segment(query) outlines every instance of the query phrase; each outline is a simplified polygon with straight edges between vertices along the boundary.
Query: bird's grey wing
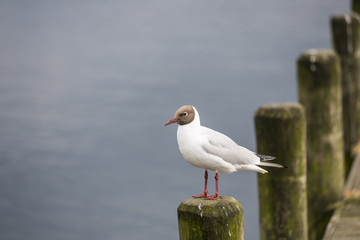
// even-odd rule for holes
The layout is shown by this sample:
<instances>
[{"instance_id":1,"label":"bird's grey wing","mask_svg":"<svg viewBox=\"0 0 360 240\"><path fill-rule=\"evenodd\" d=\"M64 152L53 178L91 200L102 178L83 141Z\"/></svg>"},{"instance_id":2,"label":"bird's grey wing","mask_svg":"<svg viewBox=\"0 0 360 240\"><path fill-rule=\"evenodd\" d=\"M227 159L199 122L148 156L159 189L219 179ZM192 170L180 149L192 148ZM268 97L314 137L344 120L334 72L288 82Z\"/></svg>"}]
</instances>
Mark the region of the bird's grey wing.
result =
<instances>
[{"instance_id":1,"label":"bird's grey wing","mask_svg":"<svg viewBox=\"0 0 360 240\"><path fill-rule=\"evenodd\" d=\"M256 164L260 162L260 158L255 155L255 153L245 148L238 145L230 138L223 134L208 128L204 127L202 133L206 140L202 145L203 149L210 154L217 156L221 158L225 161L235 165L252 164Z\"/></svg>"}]
</instances>

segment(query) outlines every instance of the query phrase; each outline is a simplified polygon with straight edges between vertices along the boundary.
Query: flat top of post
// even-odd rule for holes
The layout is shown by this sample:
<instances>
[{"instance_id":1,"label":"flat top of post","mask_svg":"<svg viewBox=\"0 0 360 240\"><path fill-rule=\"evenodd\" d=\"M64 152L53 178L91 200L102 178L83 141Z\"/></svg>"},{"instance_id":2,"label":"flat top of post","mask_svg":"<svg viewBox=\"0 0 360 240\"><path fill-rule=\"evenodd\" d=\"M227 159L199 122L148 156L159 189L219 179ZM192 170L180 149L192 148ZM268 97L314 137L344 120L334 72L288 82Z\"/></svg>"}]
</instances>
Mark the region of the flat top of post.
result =
<instances>
[{"instance_id":1,"label":"flat top of post","mask_svg":"<svg viewBox=\"0 0 360 240\"><path fill-rule=\"evenodd\" d=\"M310 49L305 51L299 56L298 61L302 61L319 62L325 62L331 59L338 58L338 57L335 51L331 49Z\"/></svg>"},{"instance_id":2,"label":"flat top of post","mask_svg":"<svg viewBox=\"0 0 360 240\"><path fill-rule=\"evenodd\" d=\"M178 211L185 212L190 212L201 215L201 217L210 217L221 214L225 215L242 212L242 207L238 201L234 198L230 196L220 196L220 198L216 200L207 200L203 198L190 198L182 201L178 208Z\"/></svg>"},{"instance_id":3,"label":"flat top of post","mask_svg":"<svg viewBox=\"0 0 360 240\"><path fill-rule=\"evenodd\" d=\"M273 103L265 104L259 107L257 111L255 113L255 117L281 118L283 119L290 118L296 118L303 117L304 115L304 110L302 106L298 103L292 103L288 102L286 103Z\"/></svg>"},{"instance_id":4,"label":"flat top of post","mask_svg":"<svg viewBox=\"0 0 360 240\"><path fill-rule=\"evenodd\" d=\"M360 22L360 15L354 12L348 12L350 13L340 14L336 14L331 17L331 20L334 21L338 21L349 22L349 17L351 22L351 20L354 20Z\"/></svg>"},{"instance_id":5,"label":"flat top of post","mask_svg":"<svg viewBox=\"0 0 360 240\"><path fill-rule=\"evenodd\" d=\"M332 38L333 47L340 56L351 56L355 54L358 56L360 48L359 44L360 20L360 15L354 13L350 13L337 15L332 16L331 20Z\"/></svg>"},{"instance_id":6,"label":"flat top of post","mask_svg":"<svg viewBox=\"0 0 360 240\"><path fill-rule=\"evenodd\" d=\"M238 201L234 198L231 196L220 196L219 199L215 200L207 200L203 198L190 198L183 201L182 204L184 204L198 207L199 205L200 204L202 205L199 207L216 207L221 206L221 208L224 204L226 205L230 203L238 203Z\"/></svg>"}]
</instances>

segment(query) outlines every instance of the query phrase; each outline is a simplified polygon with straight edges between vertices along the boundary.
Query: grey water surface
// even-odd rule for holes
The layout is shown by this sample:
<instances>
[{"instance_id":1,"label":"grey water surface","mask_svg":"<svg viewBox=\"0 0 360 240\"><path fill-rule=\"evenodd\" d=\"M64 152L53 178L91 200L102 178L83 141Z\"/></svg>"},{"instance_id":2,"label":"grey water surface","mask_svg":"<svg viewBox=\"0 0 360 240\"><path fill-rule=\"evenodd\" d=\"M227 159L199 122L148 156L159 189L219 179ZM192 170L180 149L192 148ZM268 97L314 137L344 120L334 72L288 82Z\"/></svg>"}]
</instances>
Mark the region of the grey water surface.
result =
<instances>
[{"instance_id":1,"label":"grey water surface","mask_svg":"<svg viewBox=\"0 0 360 240\"><path fill-rule=\"evenodd\" d=\"M331 48L329 21L331 14L349 12L350 1L328 0L315 0L193 1L140 0L70 1L4 1L0 2L0 229L0 239L13 240L34 239L38 240L159 239L178 239L176 208L181 201L203 191L203 170L194 168L183 159L177 148L175 125L164 127L164 123L172 117L176 109L185 104L195 105L201 116L202 124L227 134L238 143L252 150L256 149L254 136L253 113L262 104L270 102L297 101L295 60L302 51L312 48ZM259 225L256 172L238 172L230 174L219 174L220 194L234 196L245 208L245 239L259 239ZM209 181L210 194L215 191L212 172Z\"/></svg>"}]
</instances>

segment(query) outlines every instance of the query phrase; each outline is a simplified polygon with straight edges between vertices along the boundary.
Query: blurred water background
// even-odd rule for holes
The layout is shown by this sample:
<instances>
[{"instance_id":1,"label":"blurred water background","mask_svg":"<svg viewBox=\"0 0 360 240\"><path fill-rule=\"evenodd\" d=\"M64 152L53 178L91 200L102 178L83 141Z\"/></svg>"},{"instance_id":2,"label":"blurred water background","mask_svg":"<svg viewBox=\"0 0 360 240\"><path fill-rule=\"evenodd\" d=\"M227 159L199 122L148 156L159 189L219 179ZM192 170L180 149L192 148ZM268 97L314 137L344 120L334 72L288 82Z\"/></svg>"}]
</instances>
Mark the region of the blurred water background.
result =
<instances>
[{"instance_id":1,"label":"blurred water background","mask_svg":"<svg viewBox=\"0 0 360 240\"><path fill-rule=\"evenodd\" d=\"M5 1L0 2L0 217L0 239L14 240L33 239L71 240L124 239L178 239L176 208L182 200L203 191L203 170L192 167L182 157L177 148L175 124L164 128L164 123L172 117L176 109L185 104L195 105L201 116L202 124L229 135L238 143L255 151L253 113L262 103L297 100L295 59L307 48L331 48L329 22L330 15L349 11L349 1L329 0L304 0L204 1L129 0L81 1ZM256 172L239 172L220 175L220 194L234 196L245 208L245 239L259 239L259 225ZM212 172L209 183L210 194L215 191Z\"/></svg>"}]
</instances>

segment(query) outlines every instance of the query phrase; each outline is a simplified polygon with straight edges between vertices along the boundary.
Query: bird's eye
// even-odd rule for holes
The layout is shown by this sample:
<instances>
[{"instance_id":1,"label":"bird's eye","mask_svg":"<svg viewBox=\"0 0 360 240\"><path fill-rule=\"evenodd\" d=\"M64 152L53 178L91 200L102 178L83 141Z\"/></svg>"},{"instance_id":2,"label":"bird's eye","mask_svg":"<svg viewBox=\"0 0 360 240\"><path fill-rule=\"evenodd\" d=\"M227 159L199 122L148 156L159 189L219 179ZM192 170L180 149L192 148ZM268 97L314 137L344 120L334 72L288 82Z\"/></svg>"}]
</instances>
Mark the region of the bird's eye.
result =
<instances>
[{"instance_id":1,"label":"bird's eye","mask_svg":"<svg viewBox=\"0 0 360 240\"><path fill-rule=\"evenodd\" d=\"M183 117L187 116L188 114L188 112L184 112L180 115Z\"/></svg>"}]
</instances>

